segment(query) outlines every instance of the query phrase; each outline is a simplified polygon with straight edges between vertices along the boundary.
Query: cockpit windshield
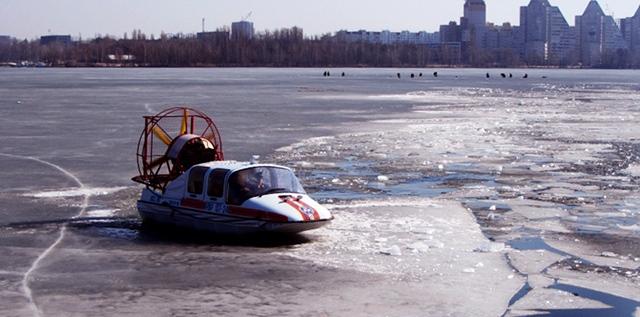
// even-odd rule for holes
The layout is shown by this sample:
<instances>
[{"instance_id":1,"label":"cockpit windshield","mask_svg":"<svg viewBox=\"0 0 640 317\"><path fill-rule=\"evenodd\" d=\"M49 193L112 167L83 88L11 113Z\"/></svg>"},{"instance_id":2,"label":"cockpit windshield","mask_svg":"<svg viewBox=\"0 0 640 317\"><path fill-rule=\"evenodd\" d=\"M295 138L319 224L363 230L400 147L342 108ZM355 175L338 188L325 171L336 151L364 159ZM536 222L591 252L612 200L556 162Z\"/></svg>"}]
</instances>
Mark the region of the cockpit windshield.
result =
<instances>
[{"instance_id":1,"label":"cockpit windshield","mask_svg":"<svg viewBox=\"0 0 640 317\"><path fill-rule=\"evenodd\" d=\"M279 193L296 193L305 194L305 191L297 178L292 171L284 168L259 166L241 170L233 173L229 178L229 188L228 203L234 205L240 205L245 201L253 197Z\"/></svg>"}]
</instances>

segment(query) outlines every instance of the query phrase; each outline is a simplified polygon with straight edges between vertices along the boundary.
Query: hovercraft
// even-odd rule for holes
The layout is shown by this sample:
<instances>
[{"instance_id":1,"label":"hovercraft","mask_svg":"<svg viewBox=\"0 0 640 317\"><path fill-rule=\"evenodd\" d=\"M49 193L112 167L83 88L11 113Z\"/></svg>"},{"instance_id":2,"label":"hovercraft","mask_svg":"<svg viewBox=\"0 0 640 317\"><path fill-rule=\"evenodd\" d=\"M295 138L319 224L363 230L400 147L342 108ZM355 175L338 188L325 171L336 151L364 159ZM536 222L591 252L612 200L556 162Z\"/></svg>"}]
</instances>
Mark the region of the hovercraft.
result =
<instances>
[{"instance_id":1,"label":"hovercraft","mask_svg":"<svg viewBox=\"0 0 640 317\"><path fill-rule=\"evenodd\" d=\"M139 175L131 180L146 185L136 206L143 221L174 225L218 233L248 233L271 232L296 233L321 227L333 219L331 213L307 194L291 168L272 164L260 164L252 162L224 161L220 134L212 119L200 111L184 107L176 107L164 111L154 116L145 116L145 126L138 143L137 158Z\"/></svg>"}]
</instances>

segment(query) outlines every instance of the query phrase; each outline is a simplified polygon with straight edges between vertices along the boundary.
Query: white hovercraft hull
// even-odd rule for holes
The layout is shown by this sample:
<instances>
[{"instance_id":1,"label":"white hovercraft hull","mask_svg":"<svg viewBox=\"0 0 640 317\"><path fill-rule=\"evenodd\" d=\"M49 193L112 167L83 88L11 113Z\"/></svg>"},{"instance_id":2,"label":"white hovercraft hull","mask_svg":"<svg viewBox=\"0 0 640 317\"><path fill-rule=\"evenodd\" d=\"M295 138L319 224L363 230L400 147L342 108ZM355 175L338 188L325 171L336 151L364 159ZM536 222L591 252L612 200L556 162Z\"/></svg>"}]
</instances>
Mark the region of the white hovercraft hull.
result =
<instances>
[{"instance_id":1,"label":"white hovercraft hull","mask_svg":"<svg viewBox=\"0 0 640 317\"><path fill-rule=\"evenodd\" d=\"M245 234L271 232L276 233L296 233L319 228L329 223L331 219L312 221L288 222L281 222L264 220L225 214L188 208L171 206L166 204L160 204L139 200L137 204L139 213L143 220L164 224L175 225L180 227L221 234Z\"/></svg>"}]
</instances>

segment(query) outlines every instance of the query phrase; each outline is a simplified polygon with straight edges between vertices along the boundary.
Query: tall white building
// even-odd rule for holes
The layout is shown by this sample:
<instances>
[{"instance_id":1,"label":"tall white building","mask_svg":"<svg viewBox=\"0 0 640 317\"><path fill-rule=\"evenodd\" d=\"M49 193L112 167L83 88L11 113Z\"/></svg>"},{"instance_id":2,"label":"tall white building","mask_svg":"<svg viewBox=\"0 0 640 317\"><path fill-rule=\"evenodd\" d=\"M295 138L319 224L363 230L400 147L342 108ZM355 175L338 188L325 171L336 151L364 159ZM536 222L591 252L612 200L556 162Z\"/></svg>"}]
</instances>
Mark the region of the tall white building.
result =
<instances>
[{"instance_id":1,"label":"tall white building","mask_svg":"<svg viewBox=\"0 0 640 317\"><path fill-rule=\"evenodd\" d=\"M566 64L571 63L575 60L576 46L577 45L575 28L570 26L558 7L554 6L547 7L547 17L546 36L547 40L546 45L546 53L545 57L547 61L554 63Z\"/></svg>"},{"instance_id":2,"label":"tall white building","mask_svg":"<svg viewBox=\"0 0 640 317\"><path fill-rule=\"evenodd\" d=\"M523 50L525 59L529 61L559 63L571 63L574 58L576 45L576 36L575 29L569 25L558 7L551 5L548 0L531 0L528 6L521 7L520 12L520 22L524 41Z\"/></svg>"},{"instance_id":3,"label":"tall white building","mask_svg":"<svg viewBox=\"0 0 640 317\"><path fill-rule=\"evenodd\" d=\"M461 19L461 24L462 32L461 36L463 42L468 42L473 43L474 46L478 48L485 48L486 20L486 5L484 0L466 0L464 7L464 15Z\"/></svg>"},{"instance_id":4,"label":"tall white building","mask_svg":"<svg viewBox=\"0 0 640 317\"><path fill-rule=\"evenodd\" d=\"M640 61L640 9L639 7L634 16L627 18L621 20L621 30L627 46L630 50L636 61Z\"/></svg>"},{"instance_id":5,"label":"tall white building","mask_svg":"<svg viewBox=\"0 0 640 317\"><path fill-rule=\"evenodd\" d=\"M469 26L476 27L485 27L487 22L486 21L486 5L484 0L466 0L464 7L464 18L468 21Z\"/></svg>"},{"instance_id":6,"label":"tall white building","mask_svg":"<svg viewBox=\"0 0 640 317\"><path fill-rule=\"evenodd\" d=\"M605 14L596 0L591 0L589 3L582 16L576 16L576 29L578 40L578 48L580 60L584 65L598 65L602 63L603 54L614 54L619 49L623 49L627 48L624 38L620 29L612 17Z\"/></svg>"},{"instance_id":7,"label":"tall white building","mask_svg":"<svg viewBox=\"0 0 640 317\"><path fill-rule=\"evenodd\" d=\"M247 39L252 39L254 36L254 26L252 22L246 21L242 21L238 22L233 22L231 28L231 35L232 39L236 40Z\"/></svg>"}]
</instances>

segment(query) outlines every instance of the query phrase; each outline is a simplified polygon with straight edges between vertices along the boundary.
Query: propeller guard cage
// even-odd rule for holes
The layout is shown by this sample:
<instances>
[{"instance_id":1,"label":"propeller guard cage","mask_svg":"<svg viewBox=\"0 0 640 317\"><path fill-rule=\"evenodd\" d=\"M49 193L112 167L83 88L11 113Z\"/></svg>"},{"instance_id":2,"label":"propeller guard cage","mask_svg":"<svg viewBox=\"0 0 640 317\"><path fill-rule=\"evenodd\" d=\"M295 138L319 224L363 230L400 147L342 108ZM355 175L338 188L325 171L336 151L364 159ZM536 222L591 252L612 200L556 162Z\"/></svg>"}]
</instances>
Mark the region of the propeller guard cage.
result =
<instances>
[{"instance_id":1,"label":"propeller guard cage","mask_svg":"<svg viewBox=\"0 0 640 317\"><path fill-rule=\"evenodd\" d=\"M139 175L133 178L134 181L163 192L169 182L177 178L193 165L211 161L224 160L221 137L212 119L200 111L186 107L174 107L163 111L153 116L144 116L145 122L145 127L140 136L137 149L137 162Z\"/></svg>"}]
</instances>

